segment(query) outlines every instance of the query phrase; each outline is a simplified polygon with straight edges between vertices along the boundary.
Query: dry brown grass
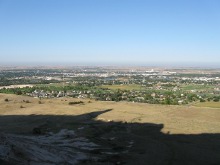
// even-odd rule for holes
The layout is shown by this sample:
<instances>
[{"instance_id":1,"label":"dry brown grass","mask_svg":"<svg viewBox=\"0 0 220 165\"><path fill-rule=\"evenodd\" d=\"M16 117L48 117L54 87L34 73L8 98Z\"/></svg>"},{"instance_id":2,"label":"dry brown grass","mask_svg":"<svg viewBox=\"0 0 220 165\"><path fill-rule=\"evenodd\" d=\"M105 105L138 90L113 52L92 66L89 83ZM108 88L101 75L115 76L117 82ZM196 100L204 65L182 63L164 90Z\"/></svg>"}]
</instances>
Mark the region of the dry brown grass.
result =
<instances>
[{"instance_id":1,"label":"dry brown grass","mask_svg":"<svg viewBox=\"0 0 220 165\"><path fill-rule=\"evenodd\" d=\"M211 133L220 133L220 108L213 108L189 106L177 106L155 105L141 103L119 102L106 102L96 101L92 100L90 104L88 100L82 100L86 104L80 105L69 105L69 102L74 101L79 101L81 99L67 98L41 99L42 104L39 104L39 99L23 96L12 95L4 94L0 94L0 116L19 115L48 115L59 116L61 115L74 116L96 111L108 109L112 109L112 111L99 115L96 119L98 120L111 121L118 121L131 122L146 123L165 124L162 132L166 133L168 132L172 134L188 134ZM5 128L4 121L1 122L0 130ZM27 103L23 101L28 99L31 103ZM10 100L7 103L5 100L6 98ZM11 127L13 126L13 123L10 123ZM20 106L26 107L21 109ZM18 123L15 122L15 127Z\"/></svg>"},{"instance_id":2,"label":"dry brown grass","mask_svg":"<svg viewBox=\"0 0 220 165\"><path fill-rule=\"evenodd\" d=\"M220 102L215 102L212 101L208 102L200 102L195 104L195 106L200 107L205 107L216 108L220 108Z\"/></svg>"}]
</instances>

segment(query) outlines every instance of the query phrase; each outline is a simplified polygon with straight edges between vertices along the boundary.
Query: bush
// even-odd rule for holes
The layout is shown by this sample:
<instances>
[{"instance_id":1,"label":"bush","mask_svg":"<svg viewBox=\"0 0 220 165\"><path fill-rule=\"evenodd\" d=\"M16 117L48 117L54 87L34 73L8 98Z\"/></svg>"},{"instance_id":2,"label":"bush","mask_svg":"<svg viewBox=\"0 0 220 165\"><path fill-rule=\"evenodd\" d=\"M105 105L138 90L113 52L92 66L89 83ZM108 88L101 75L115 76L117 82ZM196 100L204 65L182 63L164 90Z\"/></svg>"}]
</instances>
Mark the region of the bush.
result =
<instances>
[{"instance_id":1,"label":"bush","mask_svg":"<svg viewBox=\"0 0 220 165\"><path fill-rule=\"evenodd\" d=\"M214 102L218 102L220 100L218 98L214 98L213 100Z\"/></svg>"},{"instance_id":2,"label":"bush","mask_svg":"<svg viewBox=\"0 0 220 165\"><path fill-rule=\"evenodd\" d=\"M200 101L201 102L205 102L205 100L201 98Z\"/></svg>"},{"instance_id":3,"label":"bush","mask_svg":"<svg viewBox=\"0 0 220 165\"><path fill-rule=\"evenodd\" d=\"M81 101L76 101L74 102L69 102L69 105L79 104L83 104L85 102Z\"/></svg>"},{"instance_id":4,"label":"bush","mask_svg":"<svg viewBox=\"0 0 220 165\"><path fill-rule=\"evenodd\" d=\"M10 100L7 98L6 97L5 102L8 102Z\"/></svg>"},{"instance_id":5,"label":"bush","mask_svg":"<svg viewBox=\"0 0 220 165\"><path fill-rule=\"evenodd\" d=\"M25 107L21 105L20 108L25 108Z\"/></svg>"},{"instance_id":6,"label":"bush","mask_svg":"<svg viewBox=\"0 0 220 165\"><path fill-rule=\"evenodd\" d=\"M15 91L15 94L20 95L22 95L22 92L21 91L17 91L16 93Z\"/></svg>"}]
</instances>

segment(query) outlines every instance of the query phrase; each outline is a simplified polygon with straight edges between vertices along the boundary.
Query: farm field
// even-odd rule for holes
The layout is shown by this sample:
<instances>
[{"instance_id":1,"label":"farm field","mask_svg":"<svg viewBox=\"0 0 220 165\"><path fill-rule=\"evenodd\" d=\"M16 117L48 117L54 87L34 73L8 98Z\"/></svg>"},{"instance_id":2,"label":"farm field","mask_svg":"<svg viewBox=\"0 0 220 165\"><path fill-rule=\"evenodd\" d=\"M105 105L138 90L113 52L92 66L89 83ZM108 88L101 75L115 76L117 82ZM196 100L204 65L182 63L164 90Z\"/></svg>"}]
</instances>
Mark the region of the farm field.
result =
<instances>
[{"instance_id":1,"label":"farm field","mask_svg":"<svg viewBox=\"0 0 220 165\"><path fill-rule=\"evenodd\" d=\"M119 90L117 89L124 90L141 90L141 86L139 85L134 84L132 85L103 85L99 87L104 88L106 88L114 90Z\"/></svg>"},{"instance_id":2,"label":"farm field","mask_svg":"<svg viewBox=\"0 0 220 165\"><path fill-rule=\"evenodd\" d=\"M56 133L63 129L74 130L77 136L85 137L96 144L102 147L97 151L83 151L90 155L87 161L79 161L77 164L114 164L118 162L126 164L142 164L147 161L151 164L184 164L190 161L193 164L215 164L220 162L219 153L220 155L220 108L198 107L199 104L195 106L191 105L178 106L158 105L140 103L122 102L112 102L70 98L38 99L30 97L5 94L0 94L0 132L22 136L30 137L30 135L34 137L44 136L48 131ZM33 135L33 128L41 129L40 135ZM98 163L93 159L98 156L100 162ZM68 104L71 102L76 104Z\"/></svg>"},{"instance_id":3,"label":"farm field","mask_svg":"<svg viewBox=\"0 0 220 165\"><path fill-rule=\"evenodd\" d=\"M189 85L181 85L181 89L186 90L208 90L216 88L214 87L216 86L210 85L195 84L191 85L193 84Z\"/></svg>"}]
</instances>

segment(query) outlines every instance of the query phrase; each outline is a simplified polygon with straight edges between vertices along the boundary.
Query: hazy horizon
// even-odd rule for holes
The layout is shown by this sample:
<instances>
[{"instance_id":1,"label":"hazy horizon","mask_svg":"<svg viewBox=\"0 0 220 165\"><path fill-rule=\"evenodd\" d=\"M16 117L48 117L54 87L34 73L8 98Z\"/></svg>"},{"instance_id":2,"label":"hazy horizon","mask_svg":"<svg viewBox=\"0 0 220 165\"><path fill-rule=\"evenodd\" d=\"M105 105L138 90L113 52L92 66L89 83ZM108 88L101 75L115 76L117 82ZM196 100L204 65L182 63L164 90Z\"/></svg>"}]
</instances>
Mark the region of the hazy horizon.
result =
<instances>
[{"instance_id":1,"label":"hazy horizon","mask_svg":"<svg viewBox=\"0 0 220 165\"><path fill-rule=\"evenodd\" d=\"M198 63L200 64L194 63L168 63L164 64L160 63L151 63L139 64L135 64L111 63L101 63L103 64L97 63L42 63L19 63L2 63L0 62L1 67L27 67L31 68L38 67L52 67L50 68L57 67L64 67L62 68L69 67L144 67L151 68L149 67L155 68L153 67L164 68L189 68L214 69L218 69L220 68L219 63L214 63L216 64L210 63Z\"/></svg>"}]
</instances>

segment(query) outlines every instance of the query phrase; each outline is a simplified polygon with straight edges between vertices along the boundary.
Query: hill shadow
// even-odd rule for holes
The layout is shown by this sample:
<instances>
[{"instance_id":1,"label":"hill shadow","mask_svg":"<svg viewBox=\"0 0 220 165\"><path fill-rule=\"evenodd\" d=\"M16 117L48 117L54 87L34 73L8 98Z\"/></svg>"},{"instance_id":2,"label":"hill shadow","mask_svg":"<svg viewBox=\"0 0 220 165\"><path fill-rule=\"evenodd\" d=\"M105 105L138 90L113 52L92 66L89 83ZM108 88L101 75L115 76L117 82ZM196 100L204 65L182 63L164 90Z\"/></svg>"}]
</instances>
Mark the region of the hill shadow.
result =
<instances>
[{"instance_id":1,"label":"hill shadow","mask_svg":"<svg viewBox=\"0 0 220 165\"><path fill-rule=\"evenodd\" d=\"M40 137L45 135L49 132L57 132L62 129L69 129L74 131L78 138L85 138L99 146L98 148L91 150L84 150L85 154L89 156L85 159L80 160L75 164L131 164L144 165L149 164L155 165L159 164L168 165L180 165L191 164L208 165L206 164L215 165L220 164L220 134L208 134L208 133L192 135L193 134L179 134L177 135L165 134L161 132L164 126L163 124L146 123L133 123L95 120L95 118L104 113L111 111L111 109L93 112L75 116L68 116L62 115L58 116L52 115L30 115L28 116L22 115L0 116L0 132L8 136L14 134L35 137ZM23 162L15 162L9 159L6 160L0 153L0 164L18 164ZM0 146L0 152L3 152L3 151ZM79 147L78 150L82 150Z\"/></svg>"}]
</instances>

